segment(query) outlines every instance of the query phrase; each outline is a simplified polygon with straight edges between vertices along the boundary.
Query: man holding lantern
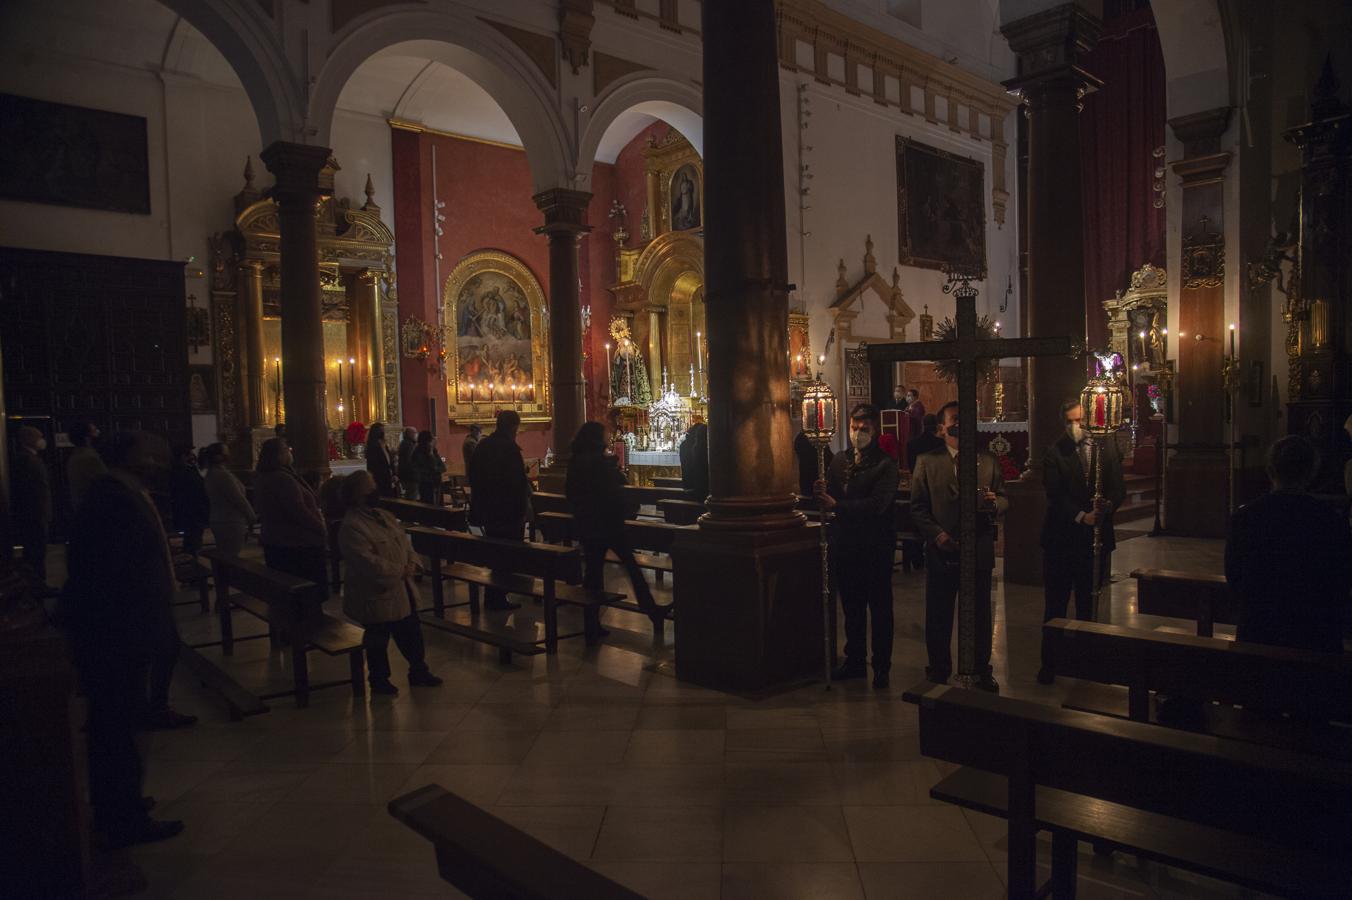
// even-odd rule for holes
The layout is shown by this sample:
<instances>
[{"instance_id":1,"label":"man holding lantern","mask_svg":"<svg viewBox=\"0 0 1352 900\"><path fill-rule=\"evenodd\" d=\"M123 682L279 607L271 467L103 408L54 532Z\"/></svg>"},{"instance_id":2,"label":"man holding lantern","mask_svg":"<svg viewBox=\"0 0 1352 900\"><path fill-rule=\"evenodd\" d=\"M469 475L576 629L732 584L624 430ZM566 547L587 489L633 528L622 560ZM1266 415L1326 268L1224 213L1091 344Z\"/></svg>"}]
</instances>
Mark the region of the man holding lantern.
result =
<instances>
[{"instance_id":1,"label":"man holding lantern","mask_svg":"<svg viewBox=\"0 0 1352 900\"><path fill-rule=\"evenodd\" d=\"M1060 404L1064 433L1043 455L1043 482L1048 504L1041 537L1044 560L1044 622L1067 615L1072 588L1074 592L1076 619L1089 621L1095 619L1093 534L1096 524L1101 530L1100 585L1110 572L1110 557L1115 544L1112 516L1126 498L1121 457L1113 438L1092 439L1083 426L1084 410L1078 397ZM1045 653L1037 678L1040 684L1053 684L1055 673L1048 668ZM1101 498L1095 500L1094 476L1098 466Z\"/></svg>"}]
</instances>

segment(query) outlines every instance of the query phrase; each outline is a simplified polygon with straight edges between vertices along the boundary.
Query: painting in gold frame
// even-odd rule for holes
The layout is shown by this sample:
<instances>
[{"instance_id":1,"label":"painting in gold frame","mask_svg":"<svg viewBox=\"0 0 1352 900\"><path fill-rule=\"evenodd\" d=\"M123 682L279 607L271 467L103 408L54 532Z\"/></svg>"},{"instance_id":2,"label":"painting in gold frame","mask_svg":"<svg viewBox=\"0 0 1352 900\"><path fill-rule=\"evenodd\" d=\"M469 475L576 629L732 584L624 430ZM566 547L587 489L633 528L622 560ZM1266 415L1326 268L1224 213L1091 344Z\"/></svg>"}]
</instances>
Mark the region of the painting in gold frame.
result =
<instances>
[{"instance_id":1,"label":"painting in gold frame","mask_svg":"<svg viewBox=\"0 0 1352 900\"><path fill-rule=\"evenodd\" d=\"M457 423L491 423L499 409L516 409L524 422L547 422L551 419L550 372L547 302L538 280L522 260L502 251L480 250L465 256L447 277L443 291L446 356L448 417Z\"/></svg>"},{"instance_id":2,"label":"painting in gold frame","mask_svg":"<svg viewBox=\"0 0 1352 900\"><path fill-rule=\"evenodd\" d=\"M813 380L815 360L813 359L809 334L810 318L806 313L791 313L788 318L789 362L791 378L797 381L807 382Z\"/></svg>"}]
</instances>

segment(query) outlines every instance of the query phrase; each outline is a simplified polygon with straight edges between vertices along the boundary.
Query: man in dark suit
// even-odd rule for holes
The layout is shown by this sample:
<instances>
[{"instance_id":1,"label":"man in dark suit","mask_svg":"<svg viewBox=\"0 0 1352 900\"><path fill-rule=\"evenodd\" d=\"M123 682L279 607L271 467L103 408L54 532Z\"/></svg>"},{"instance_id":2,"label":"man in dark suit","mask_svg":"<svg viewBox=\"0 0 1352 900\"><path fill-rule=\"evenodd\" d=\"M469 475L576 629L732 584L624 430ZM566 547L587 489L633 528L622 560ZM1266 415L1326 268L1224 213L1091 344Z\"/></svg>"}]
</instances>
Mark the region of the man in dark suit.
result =
<instances>
[{"instance_id":1,"label":"man in dark suit","mask_svg":"<svg viewBox=\"0 0 1352 900\"><path fill-rule=\"evenodd\" d=\"M1349 610L1349 593L1352 589L1352 539L1345 519L1334 508L1307 493L1319 468L1317 448L1303 436L1287 436L1277 441L1268 452L1268 469L1272 491L1235 511L1225 549L1225 567L1229 590L1239 601L1238 641L1335 653L1343 652L1342 639Z\"/></svg>"},{"instance_id":2,"label":"man in dark suit","mask_svg":"<svg viewBox=\"0 0 1352 900\"><path fill-rule=\"evenodd\" d=\"M1065 433L1044 453L1043 481L1047 499L1047 509L1040 539L1044 557L1044 621L1066 616L1072 587L1074 592L1076 619L1093 621L1093 533L1096 523L1101 529L1100 586L1107 580L1115 541L1112 515L1125 499L1121 456L1112 437L1091 440L1082 428L1083 410L1078 399L1067 399L1060 408ZM1055 675L1048 666L1045 654L1037 678L1040 684L1053 684ZM1095 504L1094 473L1096 464L1100 466L1102 500Z\"/></svg>"},{"instance_id":3,"label":"man in dark suit","mask_svg":"<svg viewBox=\"0 0 1352 900\"><path fill-rule=\"evenodd\" d=\"M919 456L911 485L911 513L913 522L926 539L926 638L928 655L927 680L944 684L952 674L951 643L955 605L960 579L959 531L961 514L958 468L958 403L951 402L942 407L938 415L946 446ZM975 672L978 688L994 693L999 689L990 666L992 639L992 574L995 563L995 517L1008 509L1000 466L994 454L983 451L978 456L977 571L975 605Z\"/></svg>"},{"instance_id":4,"label":"man in dark suit","mask_svg":"<svg viewBox=\"0 0 1352 900\"><path fill-rule=\"evenodd\" d=\"M15 536L22 548L22 561L29 566L41 581L46 582L47 537L52 515L51 491L47 467L41 455L46 448L46 439L38 429L25 425L18 429L18 452L14 455L11 477L12 494L11 503Z\"/></svg>"},{"instance_id":5,"label":"man in dark suit","mask_svg":"<svg viewBox=\"0 0 1352 900\"><path fill-rule=\"evenodd\" d=\"M831 566L840 594L846 629L845 660L832 676L838 680L863 677L866 673L868 619L872 619L874 688L889 687L894 625L893 620L892 561L895 548L894 504L899 475L895 461L879 447L880 420L876 407L861 403L850 412L849 448L834 458L824 480L815 482L814 491L823 511L834 515L829 534L831 545Z\"/></svg>"},{"instance_id":6,"label":"man in dark suit","mask_svg":"<svg viewBox=\"0 0 1352 900\"><path fill-rule=\"evenodd\" d=\"M520 423L520 415L512 410L503 410L497 413L494 432L480 441L469 460L468 475L471 490L469 523L481 526L486 537L522 541L530 500L530 486L526 473L523 455L516 441ZM489 610L517 609L520 605L507 600L503 591L486 591L485 605Z\"/></svg>"},{"instance_id":7,"label":"man in dark suit","mask_svg":"<svg viewBox=\"0 0 1352 900\"><path fill-rule=\"evenodd\" d=\"M60 618L69 635L74 658L88 701L87 735L91 801L95 827L113 847L164 839L182 831L182 822L151 820L142 799L142 764L133 733L148 716L146 686L151 668L178 651L179 639L172 611L175 582L167 540L158 513L145 487L147 479L167 469L169 453L163 442L141 432L118 432L110 438L106 450L110 473L94 481L76 513L68 546L69 575L61 597ZM177 717L171 724L190 724L193 719L166 709L159 711Z\"/></svg>"}]
</instances>

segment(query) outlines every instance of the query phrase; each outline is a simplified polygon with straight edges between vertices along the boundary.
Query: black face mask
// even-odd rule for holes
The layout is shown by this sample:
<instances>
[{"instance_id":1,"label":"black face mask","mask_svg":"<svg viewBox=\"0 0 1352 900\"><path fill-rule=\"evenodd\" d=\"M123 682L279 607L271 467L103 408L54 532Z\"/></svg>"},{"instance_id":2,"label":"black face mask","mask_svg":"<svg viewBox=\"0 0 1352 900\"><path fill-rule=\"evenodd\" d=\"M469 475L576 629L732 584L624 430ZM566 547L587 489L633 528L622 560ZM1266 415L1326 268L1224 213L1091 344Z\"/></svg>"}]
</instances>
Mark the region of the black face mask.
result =
<instances>
[{"instance_id":1,"label":"black face mask","mask_svg":"<svg viewBox=\"0 0 1352 900\"><path fill-rule=\"evenodd\" d=\"M959 426L956 424L948 426L945 430L945 434L950 437L956 438L959 437Z\"/></svg>"}]
</instances>

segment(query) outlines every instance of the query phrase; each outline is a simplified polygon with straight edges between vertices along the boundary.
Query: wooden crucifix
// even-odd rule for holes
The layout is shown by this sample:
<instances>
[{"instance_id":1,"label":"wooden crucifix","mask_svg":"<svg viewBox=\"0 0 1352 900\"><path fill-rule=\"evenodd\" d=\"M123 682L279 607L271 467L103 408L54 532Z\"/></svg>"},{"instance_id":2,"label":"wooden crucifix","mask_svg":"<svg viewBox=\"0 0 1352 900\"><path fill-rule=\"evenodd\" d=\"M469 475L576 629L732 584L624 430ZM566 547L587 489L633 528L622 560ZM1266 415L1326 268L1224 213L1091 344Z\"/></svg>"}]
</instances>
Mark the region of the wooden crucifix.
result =
<instances>
[{"instance_id":1,"label":"wooden crucifix","mask_svg":"<svg viewBox=\"0 0 1352 900\"><path fill-rule=\"evenodd\" d=\"M978 336L975 302L978 291L971 283L985 278L984 270L945 269L948 281L943 290L956 296L956 340L869 345L868 352L870 364L905 361L958 360L959 457L960 527L958 536L960 552L958 684L975 684L975 619L977 495L977 382L979 361L984 358L1000 358L1070 355L1082 352L1082 342L1066 337L1004 339L985 339Z\"/></svg>"}]
</instances>

